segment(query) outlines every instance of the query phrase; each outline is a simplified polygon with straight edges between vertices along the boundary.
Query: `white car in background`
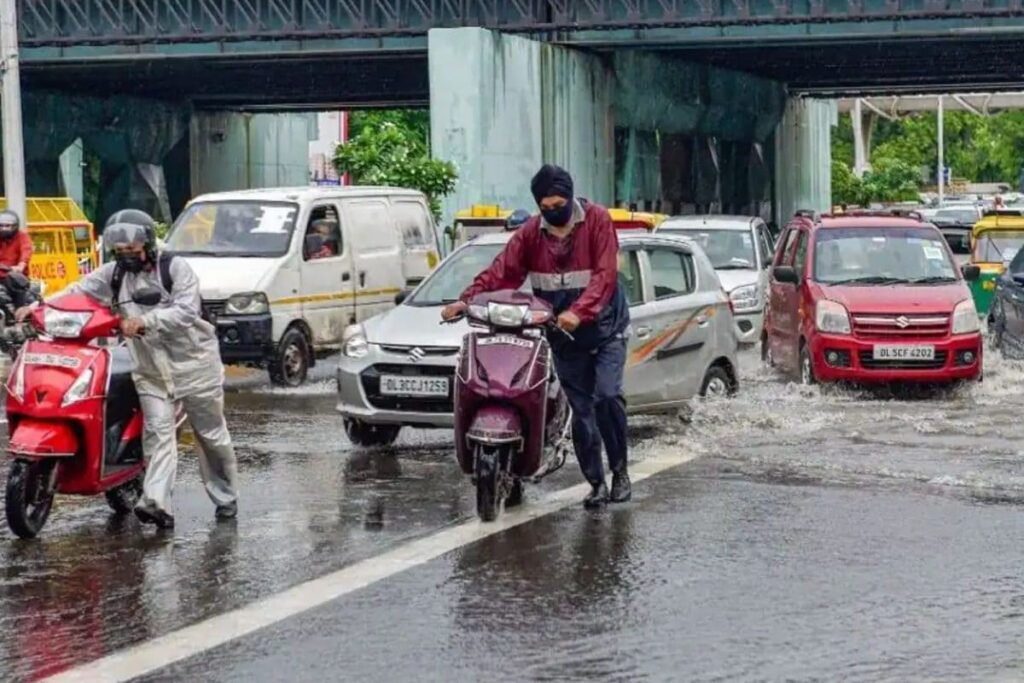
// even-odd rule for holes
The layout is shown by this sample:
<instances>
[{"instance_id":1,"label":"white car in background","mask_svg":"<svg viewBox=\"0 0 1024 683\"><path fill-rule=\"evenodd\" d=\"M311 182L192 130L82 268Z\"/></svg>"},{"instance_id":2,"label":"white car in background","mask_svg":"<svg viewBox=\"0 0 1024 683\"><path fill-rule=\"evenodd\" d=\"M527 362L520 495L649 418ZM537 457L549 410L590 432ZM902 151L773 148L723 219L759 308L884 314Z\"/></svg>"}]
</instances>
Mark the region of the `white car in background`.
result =
<instances>
[{"instance_id":1,"label":"white car in background","mask_svg":"<svg viewBox=\"0 0 1024 683\"><path fill-rule=\"evenodd\" d=\"M695 241L706 253L732 303L735 314L735 330L738 341L745 344L758 343L762 335L769 282L768 275L774 252L774 241L766 224L760 218L744 216L712 215L672 216L659 226L657 234L682 235Z\"/></svg>"}]
</instances>

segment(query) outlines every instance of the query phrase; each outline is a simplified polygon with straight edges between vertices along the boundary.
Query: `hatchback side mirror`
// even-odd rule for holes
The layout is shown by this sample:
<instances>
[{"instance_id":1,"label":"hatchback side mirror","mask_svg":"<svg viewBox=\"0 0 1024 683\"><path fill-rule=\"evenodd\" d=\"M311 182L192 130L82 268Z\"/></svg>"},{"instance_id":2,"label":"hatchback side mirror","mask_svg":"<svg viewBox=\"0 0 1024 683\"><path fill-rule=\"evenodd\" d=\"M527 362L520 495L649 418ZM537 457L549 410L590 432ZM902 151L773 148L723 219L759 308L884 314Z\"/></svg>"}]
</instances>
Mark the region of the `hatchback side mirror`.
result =
<instances>
[{"instance_id":1,"label":"hatchback side mirror","mask_svg":"<svg viewBox=\"0 0 1024 683\"><path fill-rule=\"evenodd\" d=\"M979 279L981 274L980 266L968 264L961 267L963 276L966 281L975 281Z\"/></svg>"},{"instance_id":2,"label":"hatchback side mirror","mask_svg":"<svg viewBox=\"0 0 1024 683\"><path fill-rule=\"evenodd\" d=\"M398 306L402 305L412 291L408 289L403 289L396 294L394 298L395 305Z\"/></svg>"},{"instance_id":3,"label":"hatchback side mirror","mask_svg":"<svg viewBox=\"0 0 1024 683\"><path fill-rule=\"evenodd\" d=\"M782 283L794 284L799 284L799 276L795 268L788 266L775 266L773 269L773 276L776 281Z\"/></svg>"},{"instance_id":4,"label":"hatchback side mirror","mask_svg":"<svg viewBox=\"0 0 1024 683\"><path fill-rule=\"evenodd\" d=\"M160 304L162 297L162 293L157 287L147 287L135 291L132 296L132 301L138 305L150 307Z\"/></svg>"},{"instance_id":5,"label":"hatchback side mirror","mask_svg":"<svg viewBox=\"0 0 1024 683\"><path fill-rule=\"evenodd\" d=\"M1024 286L1024 272L1020 273L1016 273L1012 275L1013 282L1019 286Z\"/></svg>"}]
</instances>

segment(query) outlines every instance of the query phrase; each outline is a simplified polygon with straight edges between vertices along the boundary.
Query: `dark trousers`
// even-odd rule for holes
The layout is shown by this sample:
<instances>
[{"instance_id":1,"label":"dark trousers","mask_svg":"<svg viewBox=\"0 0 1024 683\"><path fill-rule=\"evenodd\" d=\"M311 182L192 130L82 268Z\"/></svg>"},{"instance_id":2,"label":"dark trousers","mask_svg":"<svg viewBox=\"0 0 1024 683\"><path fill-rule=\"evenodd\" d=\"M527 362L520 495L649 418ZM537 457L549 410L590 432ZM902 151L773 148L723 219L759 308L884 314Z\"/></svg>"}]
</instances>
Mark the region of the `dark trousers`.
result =
<instances>
[{"instance_id":1,"label":"dark trousers","mask_svg":"<svg viewBox=\"0 0 1024 683\"><path fill-rule=\"evenodd\" d=\"M554 353L555 367L562 387L573 410L573 438L575 451L584 477L592 484L604 481L601 442L607 453L610 468L614 473L623 470L627 463L627 426L622 384L626 355L626 340L616 338L591 351L578 350L567 345Z\"/></svg>"}]
</instances>

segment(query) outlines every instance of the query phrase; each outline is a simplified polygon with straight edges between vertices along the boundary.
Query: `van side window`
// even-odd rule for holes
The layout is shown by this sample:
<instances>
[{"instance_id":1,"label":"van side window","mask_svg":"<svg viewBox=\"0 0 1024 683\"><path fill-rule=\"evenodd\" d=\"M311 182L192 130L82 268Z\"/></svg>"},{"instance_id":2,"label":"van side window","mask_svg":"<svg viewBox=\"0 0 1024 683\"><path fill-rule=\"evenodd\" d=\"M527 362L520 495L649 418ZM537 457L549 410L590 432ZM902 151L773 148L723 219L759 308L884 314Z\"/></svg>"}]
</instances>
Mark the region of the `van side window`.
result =
<instances>
[{"instance_id":1,"label":"van side window","mask_svg":"<svg viewBox=\"0 0 1024 683\"><path fill-rule=\"evenodd\" d=\"M395 222L401 233L406 247L421 247L432 246L431 223L424 206L418 202L408 201L397 201L392 204Z\"/></svg>"},{"instance_id":2,"label":"van side window","mask_svg":"<svg viewBox=\"0 0 1024 683\"><path fill-rule=\"evenodd\" d=\"M303 253L304 259L308 261L335 257L341 255L343 251L343 247L338 210L332 205L315 206L311 211L304 238Z\"/></svg>"}]
</instances>

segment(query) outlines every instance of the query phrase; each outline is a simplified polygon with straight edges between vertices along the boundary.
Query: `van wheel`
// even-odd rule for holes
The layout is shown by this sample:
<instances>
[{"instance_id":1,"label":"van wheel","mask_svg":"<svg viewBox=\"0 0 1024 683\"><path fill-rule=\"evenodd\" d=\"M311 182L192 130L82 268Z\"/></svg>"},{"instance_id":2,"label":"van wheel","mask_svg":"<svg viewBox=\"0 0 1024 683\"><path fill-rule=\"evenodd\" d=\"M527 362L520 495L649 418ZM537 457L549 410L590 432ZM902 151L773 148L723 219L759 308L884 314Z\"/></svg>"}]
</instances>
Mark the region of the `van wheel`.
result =
<instances>
[{"instance_id":1,"label":"van wheel","mask_svg":"<svg viewBox=\"0 0 1024 683\"><path fill-rule=\"evenodd\" d=\"M397 437L401 428L397 425L374 425L351 419L345 419L343 423L346 434L352 443L359 446L387 446L393 444Z\"/></svg>"},{"instance_id":2,"label":"van wheel","mask_svg":"<svg viewBox=\"0 0 1024 683\"><path fill-rule=\"evenodd\" d=\"M269 365L269 372L272 383L279 386L292 387L298 387L304 383L308 374L311 353L308 340L301 330L292 328L287 331L279 344L275 355Z\"/></svg>"}]
</instances>

